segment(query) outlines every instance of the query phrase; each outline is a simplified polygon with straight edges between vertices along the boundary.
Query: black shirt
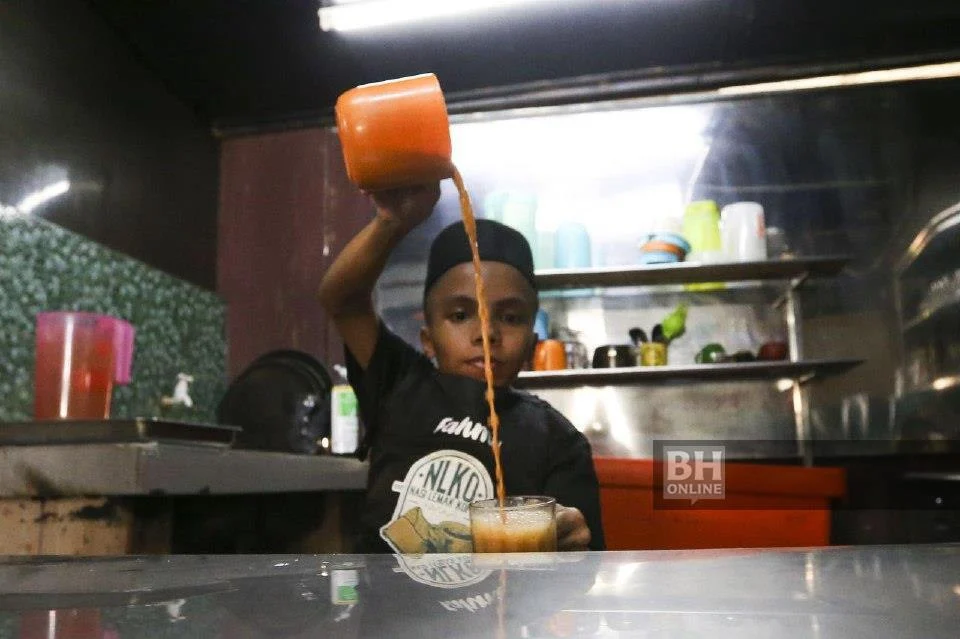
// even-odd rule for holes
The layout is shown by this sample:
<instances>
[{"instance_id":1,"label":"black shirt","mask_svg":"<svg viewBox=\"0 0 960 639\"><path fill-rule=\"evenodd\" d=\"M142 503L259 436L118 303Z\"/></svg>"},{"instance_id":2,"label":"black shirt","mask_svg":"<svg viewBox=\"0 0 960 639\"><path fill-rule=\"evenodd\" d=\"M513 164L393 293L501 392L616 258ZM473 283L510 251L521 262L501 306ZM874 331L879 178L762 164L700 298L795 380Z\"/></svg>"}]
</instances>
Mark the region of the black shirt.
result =
<instances>
[{"instance_id":1,"label":"black shirt","mask_svg":"<svg viewBox=\"0 0 960 639\"><path fill-rule=\"evenodd\" d=\"M369 448L370 464L359 552L470 552L468 503L475 500L494 497L494 464L484 383L463 376L440 373L426 357L381 324L376 347L365 371L347 350L349 380L358 397L360 416L366 429L361 455ZM592 536L590 550L604 549L599 500L599 489L588 441L564 416L536 396L510 388L496 390L495 403L500 419L501 456L507 495L547 495L556 498L559 504L576 507L583 513Z\"/></svg>"}]
</instances>

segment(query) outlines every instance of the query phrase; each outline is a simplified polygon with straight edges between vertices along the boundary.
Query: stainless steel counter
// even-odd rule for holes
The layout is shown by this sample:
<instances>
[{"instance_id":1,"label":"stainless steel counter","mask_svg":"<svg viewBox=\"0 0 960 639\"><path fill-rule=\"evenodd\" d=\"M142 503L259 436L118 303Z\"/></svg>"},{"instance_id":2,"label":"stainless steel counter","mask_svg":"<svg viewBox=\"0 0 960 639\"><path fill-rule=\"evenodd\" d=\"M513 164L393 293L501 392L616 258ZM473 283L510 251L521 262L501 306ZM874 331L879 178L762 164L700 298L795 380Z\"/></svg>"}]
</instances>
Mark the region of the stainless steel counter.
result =
<instances>
[{"instance_id":1,"label":"stainless steel counter","mask_svg":"<svg viewBox=\"0 0 960 639\"><path fill-rule=\"evenodd\" d=\"M355 459L232 449L207 445L149 442L143 443L88 444L0 447L0 497L106 495L187 494L203 493L231 494L339 490L362 490L365 486L368 465Z\"/></svg>"},{"instance_id":2,"label":"stainless steel counter","mask_svg":"<svg viewBox=\"0 0 960 639\"><path fill-rule=\"evenodd\" d=\"M737 637L825 638L830 637L956 637L960 623L960 545L855 547L786 551L743 550L514 555L184 556L95 560L18 560L0 563L0 636L25 636L24 631L43 630L42 636L67 636L56 631L83 622L93 637L112 630L120 636L213 637Z\"/></svg>"}]
</instances>

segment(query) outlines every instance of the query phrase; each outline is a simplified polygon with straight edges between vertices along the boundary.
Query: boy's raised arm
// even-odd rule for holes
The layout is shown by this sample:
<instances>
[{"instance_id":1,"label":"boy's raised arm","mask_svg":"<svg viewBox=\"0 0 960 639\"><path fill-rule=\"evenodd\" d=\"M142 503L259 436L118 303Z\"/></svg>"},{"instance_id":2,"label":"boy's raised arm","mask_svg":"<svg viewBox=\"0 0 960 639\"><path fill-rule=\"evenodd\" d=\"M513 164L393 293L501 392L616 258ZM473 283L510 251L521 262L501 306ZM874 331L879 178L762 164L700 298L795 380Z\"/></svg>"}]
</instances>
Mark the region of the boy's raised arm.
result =
<instances>
[{"instance_id":1,"label":"boy's raised arm","mask_svg":"<svg viewBox=\"0 0 960 639\"><path fill-rule=\"evenodd\" d=\"M362 368L366 368L373 354L378 334L378 319L374 310L372 295L375 284L383 270L391 252L407 233L431 214L440 194L439 183L427 185L401 188L372 194L377 210L375 218L351 240L330 266L320 283L319 296L321 303L332 319L345 344Z\"/></svg>"}]
</instances>

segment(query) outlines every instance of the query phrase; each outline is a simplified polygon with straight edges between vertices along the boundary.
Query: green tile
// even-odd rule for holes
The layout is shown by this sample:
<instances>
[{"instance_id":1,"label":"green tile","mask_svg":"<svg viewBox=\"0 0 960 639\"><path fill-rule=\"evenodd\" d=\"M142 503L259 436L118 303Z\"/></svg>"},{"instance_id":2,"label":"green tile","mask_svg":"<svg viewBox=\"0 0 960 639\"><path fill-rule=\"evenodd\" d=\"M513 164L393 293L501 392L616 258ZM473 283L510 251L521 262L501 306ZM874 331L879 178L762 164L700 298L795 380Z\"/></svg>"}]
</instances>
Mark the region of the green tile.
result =
<instances>
[{"instance_id":1,"label":"green tile","mask_svg":"<svg viewBox=\"0 0 960 639\"><path fill-rule=\"evenodd\" d=\"M215 408L226 387L225 303L216 295L179 280L36 217L0 217L0 399L0 421L31 419L33 410L33 354L35 313L50 310L76 310L109 314L128 320L137 327L132 384L115 388L112 413L114 417L157 416L160 397L172 394L177 373L184 372L195 377L190 393L196 407L190 417L202 421L214 421Z\"/></svg>"}]
</instances>

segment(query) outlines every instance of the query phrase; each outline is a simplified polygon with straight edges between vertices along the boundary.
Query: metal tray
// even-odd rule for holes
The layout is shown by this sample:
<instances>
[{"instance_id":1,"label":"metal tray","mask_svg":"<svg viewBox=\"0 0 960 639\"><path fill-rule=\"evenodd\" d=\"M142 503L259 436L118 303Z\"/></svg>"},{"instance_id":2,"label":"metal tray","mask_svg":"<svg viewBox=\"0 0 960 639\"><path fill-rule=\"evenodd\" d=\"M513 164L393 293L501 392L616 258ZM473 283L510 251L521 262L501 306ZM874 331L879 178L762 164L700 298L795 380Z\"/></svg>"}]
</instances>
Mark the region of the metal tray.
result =
<instances>
[{"instance_id":1,"label":"metal tray","mask_svg":"<svg viewBox=\"0 0 960 639\"><path fill-rule=\"evenodd\" d=\"M21 446L92 443L130 443L164 441L183 442L215 446L230 447L242 428L233 426L167 421L148 418L111 420L70 420L14 422L0 423L0 446Z\"/></svg>"}]
</instances>

